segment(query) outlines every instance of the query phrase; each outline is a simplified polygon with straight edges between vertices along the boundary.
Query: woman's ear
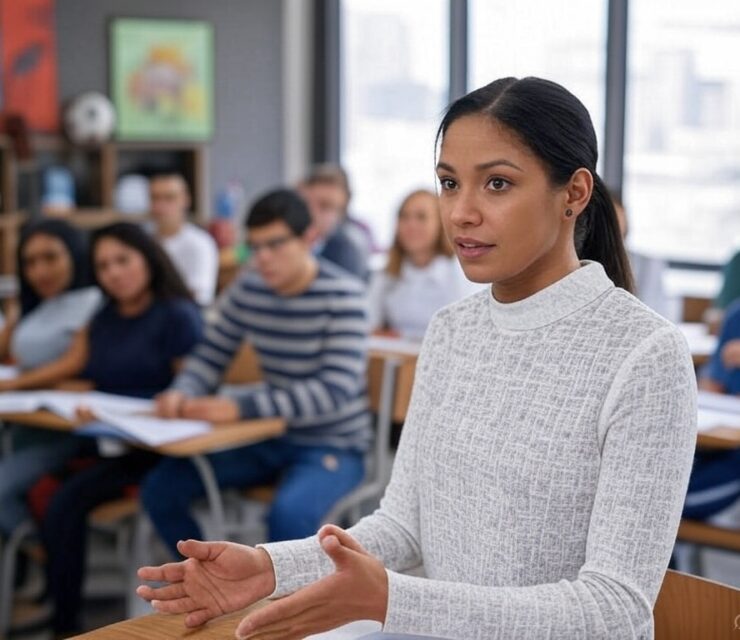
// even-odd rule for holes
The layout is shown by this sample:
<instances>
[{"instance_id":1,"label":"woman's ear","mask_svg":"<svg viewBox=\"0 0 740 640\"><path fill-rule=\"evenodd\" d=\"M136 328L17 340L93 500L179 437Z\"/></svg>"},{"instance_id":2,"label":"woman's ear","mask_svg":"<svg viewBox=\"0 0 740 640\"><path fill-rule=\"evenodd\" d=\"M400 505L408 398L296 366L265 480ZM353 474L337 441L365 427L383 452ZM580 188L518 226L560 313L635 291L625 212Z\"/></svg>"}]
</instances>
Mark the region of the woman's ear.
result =
<instances>
[{"instance_id":1,"label":"woman's ear","mask_svg":"<svg viewBox=\"0 0 740 640\"><path fill-rule=\"evenodd\" d=\"M566 209L572 212L570 215L578 216L586 207L590 200L594 183L593 176L589 170L585 168L579 168L572 175L566 186L565 200L564 204Z\"/></svg>"}]
</instances>

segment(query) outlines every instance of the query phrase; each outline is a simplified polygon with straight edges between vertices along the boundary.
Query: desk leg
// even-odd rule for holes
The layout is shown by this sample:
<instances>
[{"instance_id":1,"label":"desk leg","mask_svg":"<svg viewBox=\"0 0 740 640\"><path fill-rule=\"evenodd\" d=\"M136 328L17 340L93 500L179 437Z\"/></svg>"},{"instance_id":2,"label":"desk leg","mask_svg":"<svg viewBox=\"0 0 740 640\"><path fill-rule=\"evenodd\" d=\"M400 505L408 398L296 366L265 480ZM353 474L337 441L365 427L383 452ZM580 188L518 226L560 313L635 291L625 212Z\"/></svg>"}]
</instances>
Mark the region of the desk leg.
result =
<instances>
[{"instance_id":1,"label":"desk leg","mask_svg":"<svg viewBox=\"0 0 740 640\"><path fill-rule=\"evenodd\" d=\"M225 539L225 519L223 502L220 490L213 471L213 468L206 455L199 454L191 457L192 462L196 467L203 483L206 492L206 496L212 520L212 528L215 539L220 540Z\"/></svg>"}]
</instances>

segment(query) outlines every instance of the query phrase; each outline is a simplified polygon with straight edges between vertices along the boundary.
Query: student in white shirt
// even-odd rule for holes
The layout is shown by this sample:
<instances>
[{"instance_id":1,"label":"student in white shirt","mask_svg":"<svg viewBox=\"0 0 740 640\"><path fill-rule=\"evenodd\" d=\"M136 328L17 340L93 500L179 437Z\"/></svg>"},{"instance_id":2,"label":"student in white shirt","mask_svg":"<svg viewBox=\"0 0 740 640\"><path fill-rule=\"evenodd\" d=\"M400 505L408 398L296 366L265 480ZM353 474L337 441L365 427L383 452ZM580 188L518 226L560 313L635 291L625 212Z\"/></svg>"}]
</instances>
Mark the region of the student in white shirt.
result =
<instances>
[{"instance_id":1,"label":"student in white shirt","mask_svg":"<svg viewBox=\"0 0 740 640\"><path fill-rule=\"evenodd\" d=\"M438 197L432 191L418 190L408 195L403 201L399 210L395 240L389 252L387 267L373 276L369 293L371 330L385 334L412 339L421 339L433 314L441 308L481 288L466 279L442 228L439 212Z\"/></svg>"},{"instance_id":2,"label":"student in white shirt","mask_svg":"<svg viewBox=\"0 0 740 640\"><path fill-rule=\"evenodd\" d=\"M155 235L173 262L198 304L206 307L214 301L218 272L218 252L214 239L205 231L187 221L187 212L190 205L190 197L187 184L181 175L174 173L160 173L150 179L150 198L151 214L155 227Z\"/></svg>"}]
</instances>

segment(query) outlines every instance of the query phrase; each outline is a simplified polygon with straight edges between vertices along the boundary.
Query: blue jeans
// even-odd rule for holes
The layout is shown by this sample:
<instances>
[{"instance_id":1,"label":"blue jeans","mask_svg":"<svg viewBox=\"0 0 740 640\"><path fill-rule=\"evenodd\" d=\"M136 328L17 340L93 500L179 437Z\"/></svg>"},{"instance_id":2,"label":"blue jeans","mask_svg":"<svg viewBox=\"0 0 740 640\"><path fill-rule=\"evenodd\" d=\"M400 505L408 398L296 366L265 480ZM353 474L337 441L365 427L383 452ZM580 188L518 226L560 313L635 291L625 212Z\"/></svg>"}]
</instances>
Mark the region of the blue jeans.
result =
<instances>
[{"instance_id":1,"label":"blue jeans","mask_svg":"<svg viewBox=\"0 0 740 640\"><path fill-rule=\"evenodd\" d=\"M53 473L61 470L70 459L84 452L95 444L93 440L66 434L59 434L53 442L27 447L14 452L0 461L0 535L10 535L17 526L30 517L27 502L27 494L37 480L47 473Z\"/></svg>"},{"instance_id":2,"label":"blue jeans","mask_svg":"<svg viewBox=\"0 0 740 640\"><path fill-rule=\"evenodd\" d=\"M716 451L698 452L695 457L683 513L683 517L700 520L706 519L718 513L731 505L740 498L740 450Z\"/></svg>"},{"instance_id":3,"label":"blue jeans","mask_svg":"<svg viewBox=\"0 0 740 640\"><path fill-rule=\"evenodd\" d=\"M364 474L363 455L358 452L326 447L311 447L292 444L284 437L209 455L218 485L223 489L232 488L240 489L277 482L277 490L268 515L269 541L277 541L307 537L315 533L324 517L335 503L360 483ZM160 462L147 476L142 485L140 499L156 529L175 557L180 557L175 545L179 540L202 537L199 527L190 513L190 507L194 500L206 496L203 484L194 465L187 459L168 458Z\"/></svg>"}]
</instances>

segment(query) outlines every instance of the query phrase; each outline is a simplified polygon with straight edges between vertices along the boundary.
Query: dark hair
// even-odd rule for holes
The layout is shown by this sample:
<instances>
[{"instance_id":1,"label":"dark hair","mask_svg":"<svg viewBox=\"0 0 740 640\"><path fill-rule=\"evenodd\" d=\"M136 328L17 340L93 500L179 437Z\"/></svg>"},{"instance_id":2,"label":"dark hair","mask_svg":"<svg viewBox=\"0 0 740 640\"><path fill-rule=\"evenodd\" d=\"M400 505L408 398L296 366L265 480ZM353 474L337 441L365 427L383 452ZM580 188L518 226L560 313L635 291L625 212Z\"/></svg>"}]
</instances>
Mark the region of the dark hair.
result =
<instances>
[{"instance_id":1,"label":"dark hair","mask_svg":"<svg viewBox=\"0 0 740 640\"><path fill-rule=\"evenodd\" d=\"M575 247L579 259L593 260L602 264L607 274L617 286L633 292L633 278L619 229L616 213L607 188L596 172L598 154L595 132L587 109L573 94L554 82L534 77L519 79L511 77L497 80L458 99L448 108L437 132L437 142L442 139L452 123L464 115L485 114L515 134L543 162L552 184L565 185L577 169L584 168L591 172L594 182L591 198L586 208L578 218L575 227Z\"/></svg>"},{"instance_id":2,"label":"dark hair","mask_svg":"<svg viewBox=\"0 0 740 640\"><path fill-rule=\"evenodd\" d=\"M246 217L246 228L251 229L264 226L277 221L283 221L296 236L302 236L311 224L311 216L305 201L294 191L286 189L279 189L268 193L262 196L251 205Z\"/></svg>"},{"instance_id":3,"label":"dark hair","mask_svg":"<svg viewBox=\"0 0 740 640\"><path fill-rule=\"evenodd\" d=\"M107 294L104 288L100 283L95 272L94 254L96 245L103 239L111 238L133 249L142 255L146 261L150 277L149 287L155 298L162 300L184 299L193 301L193 297L167 254L151 235L135 224L124 222L112 224L99 229L93 233L90 252L93 267L92 271L96 284Z\"/></svg>"},{"instance_id":4,"label":"dark hair","mask_svg":"<svg viewBox=\"0 0 740 640\"><path fill-rule=\"evenodd\" d=\"M327 185L339 187L345 192L347 203L351 200L352 194L348 176L345 170L339 165L330 163L322 163L314 166L309 174L303 181L303 185L307 186L320 185Z\"/></svg>"},{"instance_id":5,"label":"dark hair","mask_svg":"<svg viewBox=\"0 0 740 640\"><path fill-rule=\"evenodd\" d=\"M46 219L24 225L17 249L17 269L20 287L21 316L25 316L40 304L41 300L28 281L23 268L23 255L28 242L37 235L43 235L53 237L63 243L70 257L72 265L72 276L66 290L72 290L90 286L91 282L88 260L87 242L81 231L62 220Z\"/></svg>"}]
</instances>

